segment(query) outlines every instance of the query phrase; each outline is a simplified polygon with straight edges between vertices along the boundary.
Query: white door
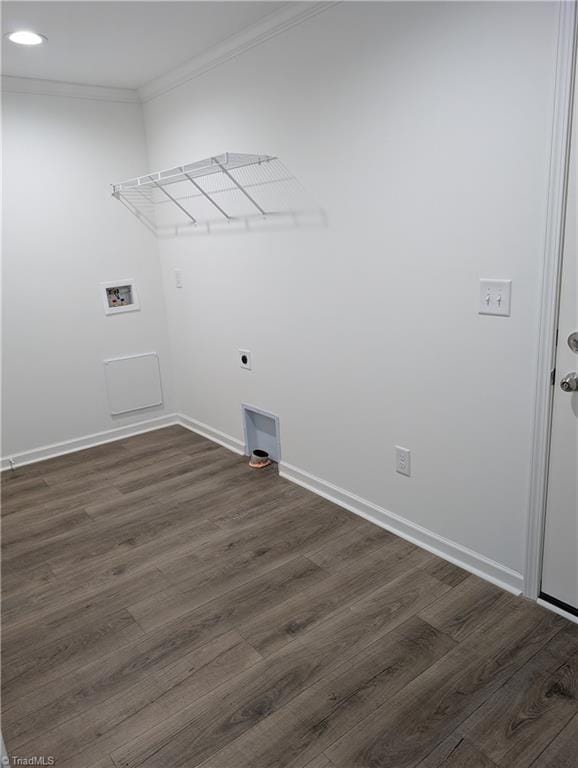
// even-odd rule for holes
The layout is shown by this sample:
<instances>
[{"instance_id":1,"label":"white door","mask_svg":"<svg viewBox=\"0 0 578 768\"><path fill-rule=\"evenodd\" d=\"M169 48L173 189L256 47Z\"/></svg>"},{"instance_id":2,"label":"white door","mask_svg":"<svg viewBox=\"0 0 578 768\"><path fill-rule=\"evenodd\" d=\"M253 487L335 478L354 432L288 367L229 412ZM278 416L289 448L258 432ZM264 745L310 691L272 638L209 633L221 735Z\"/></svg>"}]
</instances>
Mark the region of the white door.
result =
<instances>
[{"instance_id":1,"label":"white door","mask_svg":"<svg viewBox=\"0 0 578 768\"><path fill-rule=\"evenodd\" d=\"M543 598L578 615L578 392L572 389L578 385L578 337L577 194L577 113L575 99L566 226L562 273L560 313L559 319L551 445L541 590ZM571 349L576 342L576 349Z\"/></svg>"}]
</instances>

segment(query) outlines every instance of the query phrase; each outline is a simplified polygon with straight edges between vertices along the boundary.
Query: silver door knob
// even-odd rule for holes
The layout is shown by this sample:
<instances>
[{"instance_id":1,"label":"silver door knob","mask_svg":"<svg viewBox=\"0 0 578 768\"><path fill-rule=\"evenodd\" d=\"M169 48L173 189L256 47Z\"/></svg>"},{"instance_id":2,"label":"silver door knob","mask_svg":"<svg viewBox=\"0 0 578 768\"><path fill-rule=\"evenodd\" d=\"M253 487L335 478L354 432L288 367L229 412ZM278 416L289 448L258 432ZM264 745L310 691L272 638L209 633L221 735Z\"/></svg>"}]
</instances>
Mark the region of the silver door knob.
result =
<instances>
[{"instance_id":1,"label":"silver door knob","mask_svg":"<svg viewBox=\"0 0 578 768\"><path fill-rule=\"evenodd\" d=\"M561 389L565 392L573 392L578 391L578 376L576 372L572 372L568 374L561 380L560 385Z\"/></svg>"}]
</instances>

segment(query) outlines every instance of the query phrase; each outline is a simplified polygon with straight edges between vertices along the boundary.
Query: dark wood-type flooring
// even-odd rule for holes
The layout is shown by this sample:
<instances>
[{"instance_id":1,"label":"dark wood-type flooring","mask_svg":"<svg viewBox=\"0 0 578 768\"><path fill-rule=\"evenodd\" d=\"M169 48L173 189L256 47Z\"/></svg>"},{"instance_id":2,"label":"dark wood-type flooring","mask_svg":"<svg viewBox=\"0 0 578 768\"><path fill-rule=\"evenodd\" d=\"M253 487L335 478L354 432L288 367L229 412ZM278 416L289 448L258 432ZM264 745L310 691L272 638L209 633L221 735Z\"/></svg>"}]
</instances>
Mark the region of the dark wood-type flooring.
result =
<instances>
[{"instance_id":1,"label":"dark wood-type flooring","mask_svg":"<svg viewBox=\"0 0 578 768\"><path fill-rule=\"evenodd\" d=\"M405 768L576 768L578 764L578 627L522 598L516 598L277 476L275 469L252 471L244 459L181 428L172 427L3 473L3 527L2 730L10 755L54 757L57 768Z\"/></svg>"}]
</instances>

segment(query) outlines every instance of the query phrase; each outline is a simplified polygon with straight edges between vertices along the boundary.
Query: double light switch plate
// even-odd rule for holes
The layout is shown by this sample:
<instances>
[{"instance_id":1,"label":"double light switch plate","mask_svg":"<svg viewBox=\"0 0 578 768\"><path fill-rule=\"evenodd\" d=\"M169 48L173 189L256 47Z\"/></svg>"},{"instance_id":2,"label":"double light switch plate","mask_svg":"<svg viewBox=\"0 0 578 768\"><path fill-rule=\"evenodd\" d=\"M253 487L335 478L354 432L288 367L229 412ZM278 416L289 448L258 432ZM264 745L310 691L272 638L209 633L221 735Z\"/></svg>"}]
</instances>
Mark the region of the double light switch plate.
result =
<instances>
[{"instance_id":1,"label":"double light switch plate","mask_svg":"<svg viewBox=\"0 0 578 768\"><path fill-rule=\"evenodd\" d=\"M503 316L510 316L511 312L511 280L480 279L479 314Z\"/></svg>"}]
</instances>

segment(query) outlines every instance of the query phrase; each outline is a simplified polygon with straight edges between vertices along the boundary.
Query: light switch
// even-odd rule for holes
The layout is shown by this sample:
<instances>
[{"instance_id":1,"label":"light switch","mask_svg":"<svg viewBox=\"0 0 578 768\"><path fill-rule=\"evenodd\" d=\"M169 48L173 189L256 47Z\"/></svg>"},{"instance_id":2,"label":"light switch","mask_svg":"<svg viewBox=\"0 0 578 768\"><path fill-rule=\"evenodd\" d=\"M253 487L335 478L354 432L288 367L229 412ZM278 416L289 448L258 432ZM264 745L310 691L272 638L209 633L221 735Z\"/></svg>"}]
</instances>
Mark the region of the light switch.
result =
<instances>
[{"instance_id":1,"label":"light switch","mask_svg":"<svg viewBox=\"0 0 578 768\"><path fill-rule=\"evenodd\" d=\"M503 316L510 316L511 312L511 280L491 279L480 279L479 314Z\"/></svg>"},{"instance_id":2,"label":"light switch","mask_svg":"<svg viewBox=\"0 0 578 768\"><path fill-rule=\"evenodd\" d=\"M174 269L174 273L175 285L176 288L182 288L183 286L182 277L182 273L181 269Z\"/></svg>"}]
</instances>

